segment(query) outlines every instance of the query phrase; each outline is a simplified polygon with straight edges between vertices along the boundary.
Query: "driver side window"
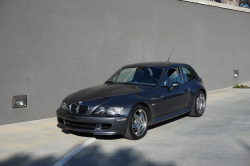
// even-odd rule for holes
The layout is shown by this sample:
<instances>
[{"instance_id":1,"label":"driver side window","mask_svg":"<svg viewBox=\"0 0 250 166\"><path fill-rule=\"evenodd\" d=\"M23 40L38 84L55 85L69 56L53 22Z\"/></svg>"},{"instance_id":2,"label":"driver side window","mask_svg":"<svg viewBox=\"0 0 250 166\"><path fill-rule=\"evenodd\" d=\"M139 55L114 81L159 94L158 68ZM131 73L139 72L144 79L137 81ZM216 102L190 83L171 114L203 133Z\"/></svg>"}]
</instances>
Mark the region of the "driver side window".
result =
<instances>
[{"instance_id":1,"label":"driver side window","mask_svg":"<svg viewBox=\"0 0 250 166\"><path fill-rule=\"evenodd\" d=\"M183 84L183 81L181 73L179 68L177 66L176 68L172 68L168 70L167 75L168 73L169 83L170 87L172 83L175 82L180 82L178 83Z\"/></svg>"}]
</instances>

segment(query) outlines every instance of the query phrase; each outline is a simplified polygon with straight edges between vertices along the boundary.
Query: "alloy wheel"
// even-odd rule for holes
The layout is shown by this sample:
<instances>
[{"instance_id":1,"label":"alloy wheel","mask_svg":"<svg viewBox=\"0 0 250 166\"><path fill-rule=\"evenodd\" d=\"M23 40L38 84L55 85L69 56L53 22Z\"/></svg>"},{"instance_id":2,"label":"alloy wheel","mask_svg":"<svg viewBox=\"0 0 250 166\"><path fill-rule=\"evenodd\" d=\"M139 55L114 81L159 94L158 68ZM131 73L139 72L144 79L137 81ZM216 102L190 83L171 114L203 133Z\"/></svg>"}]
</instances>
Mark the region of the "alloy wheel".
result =
<instances>
[{"instance_id":1,"label":"alloy wheel","mask_svg":"<svg viewBox=\"0 0 250 166\"><path fill-rule=\"evenodd\" d=\"M199 114L203 114L204 110L205 110L206 102L205 97L203 93L200 93L197 98L196 103L196 107L197 111Z\"/></svg>"},{"instance_id":2,"label":"alloy wheel","mask_svg":"<svg viewBox=\"0 0 250 166\"><path fill-rule=\"evenodd\" d=\"M147 117L146 112L142 109L138 109L134 114L132 120L132 129L133 133L137 136L140 136L144 134L147 128Z\"/></svg>"}]
</instances>

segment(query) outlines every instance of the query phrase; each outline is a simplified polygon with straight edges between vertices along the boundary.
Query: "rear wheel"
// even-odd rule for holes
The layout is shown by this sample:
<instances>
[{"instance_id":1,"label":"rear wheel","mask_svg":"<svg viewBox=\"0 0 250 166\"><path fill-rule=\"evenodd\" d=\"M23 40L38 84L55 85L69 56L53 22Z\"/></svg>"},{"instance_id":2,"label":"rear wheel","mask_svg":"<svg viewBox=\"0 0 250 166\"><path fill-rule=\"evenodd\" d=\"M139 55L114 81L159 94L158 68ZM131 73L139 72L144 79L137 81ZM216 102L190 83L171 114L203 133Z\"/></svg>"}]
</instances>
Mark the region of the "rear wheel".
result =
<instances>
[{"instance_id":1,"label":"rear wheel","mask_svg":"<svg viewBox=\"0 0 250 166\"><path fill-rule=\"evenodd\" d=\"M137 140L142 138L146 135L148 126L148 115L149 111L148 108L144 107L141 105L137 105L132 111L130 116L128 124L127 129L124 135L125 138L133 140Z\"/></svg>"},{"instance_id":2,"label":"rear wheel","mask_svg":"<svg viewBox=\"0 0 250 166\"><path fill-rule=\"evenodd\" d=\"M205 94L201 91L199 91L196 96L194 102L193 106L189 114L189 116L198 117L202 116L205 110L206 105L206 101Z\"/></svg>"}]
</instances>

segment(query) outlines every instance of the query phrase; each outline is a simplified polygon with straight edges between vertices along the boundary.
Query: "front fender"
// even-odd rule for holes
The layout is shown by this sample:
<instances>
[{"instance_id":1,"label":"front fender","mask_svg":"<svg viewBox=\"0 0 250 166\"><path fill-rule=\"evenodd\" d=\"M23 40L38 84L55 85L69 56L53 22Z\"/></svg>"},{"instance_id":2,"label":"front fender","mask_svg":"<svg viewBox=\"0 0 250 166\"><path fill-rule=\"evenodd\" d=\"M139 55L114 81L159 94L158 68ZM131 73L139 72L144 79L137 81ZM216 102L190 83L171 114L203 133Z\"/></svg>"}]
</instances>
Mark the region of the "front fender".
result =
<instances>
[{"instance_id":1,"label":"front fender","mask_svg":"<svg viewBox=\"0 0 250 166\"><path fill-rule=\"evenodd\" d=\"M121 97L105 103L99 106L106 107L119 107L132 108L128 110L130 111L128 112L123 112L123 116L131 117L130 116L131 110L136 106L139 104L143 105L148 107L150 112L149 113L149 124L151 123L151 119L154 115L153 109L151 104L150 103L152 102L149 97L142 97L141 95L137 94L132 94L134 95L129 95Z\"/></svg>"}]
</instances>

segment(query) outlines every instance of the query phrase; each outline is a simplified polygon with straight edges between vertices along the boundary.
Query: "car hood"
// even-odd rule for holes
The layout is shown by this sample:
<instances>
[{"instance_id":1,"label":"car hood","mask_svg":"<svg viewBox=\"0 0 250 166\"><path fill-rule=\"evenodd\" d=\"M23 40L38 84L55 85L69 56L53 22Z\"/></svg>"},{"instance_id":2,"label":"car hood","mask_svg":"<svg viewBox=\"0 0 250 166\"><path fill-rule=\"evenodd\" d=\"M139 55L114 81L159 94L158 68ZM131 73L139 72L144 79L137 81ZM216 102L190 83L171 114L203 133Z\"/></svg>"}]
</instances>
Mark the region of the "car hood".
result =
<instances>
[{"instance_id":1,"label":"car hood","mask_svg":"<svg viewBox=\"0 0 250 166\"><path fill-rule=\"evenodd\" d=\"M83 103L85 103L90 101L97 100L101 102L96 103L97 105L105 101L122 96L128 94L136 93L146 90L144 89L146 88L141 88L137 86L133 85L119 84L106 84L98 86L97 86L84 89L80 90L81 91L76 92L71 95L70 96L68 100L68 104L75 103L79 103L80 101ZM146 89L149 89L148 86Z\"/></svg>"}]
</instances>

